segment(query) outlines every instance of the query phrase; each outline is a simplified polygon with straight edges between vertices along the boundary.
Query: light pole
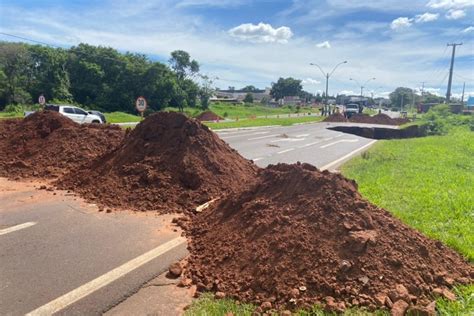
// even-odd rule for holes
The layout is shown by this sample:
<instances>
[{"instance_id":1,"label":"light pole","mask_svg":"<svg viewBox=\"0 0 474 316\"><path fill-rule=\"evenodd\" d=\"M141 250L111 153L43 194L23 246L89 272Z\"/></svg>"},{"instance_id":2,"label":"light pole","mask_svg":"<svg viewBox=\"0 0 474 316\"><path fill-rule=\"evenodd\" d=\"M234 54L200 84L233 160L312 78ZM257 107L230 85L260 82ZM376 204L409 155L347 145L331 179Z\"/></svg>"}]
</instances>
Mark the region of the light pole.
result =
<instances>
[{"instance_id":1,"label":"light pole","mask_svg":"<svg viewBox=\"0 0 474 316\"><path fill-rule=\"evenodd\" d=\"M348 61L343 61L335 66L330 73L325 73L324 71L318 64L314 63L310 63L310 65L318 67L321 72L326 79L326 87L325 100L325 104L328 105L328 83L329 79L338 67L342 64L346 64L347 62Z\"/></svg>"},{"instance_id":2,"label":"light pole","mask_svg":"<svg viewBox=\"0 0 474 316\"><path fill-rule=\"evenodd\" d=\"M361 99L363 96L363 89L364 89L366 84L370 81L372 80L376 80L375 76L374 78L369 79L361 85L356 79L351 78L348 80L354 81L359 85L361 90L360 95Z\"/></svg>"}]
</instances>

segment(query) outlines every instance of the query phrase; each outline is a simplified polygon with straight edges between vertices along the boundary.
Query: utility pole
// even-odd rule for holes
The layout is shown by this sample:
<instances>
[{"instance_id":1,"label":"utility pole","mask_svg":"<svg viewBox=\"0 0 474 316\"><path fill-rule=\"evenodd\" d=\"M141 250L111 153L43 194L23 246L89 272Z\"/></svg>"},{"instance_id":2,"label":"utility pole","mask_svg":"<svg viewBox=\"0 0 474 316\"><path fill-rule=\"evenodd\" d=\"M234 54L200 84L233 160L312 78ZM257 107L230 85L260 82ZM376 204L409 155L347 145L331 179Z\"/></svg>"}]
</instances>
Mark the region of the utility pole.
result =
<instances>
[{"instance_id":1,"label":"utility pole","mask_svg":"<svg viewBox=\"0 0 474 316\"><path fill-rule=\"evenodd\" d=\"M425 82L422 82L421 95L422 101L424 101L424 90Z\"/></svg>"},{"instance_id":2,"label":"utility pole","mask_svg":"<svg viewBox=\"0 0 474 316\"><path fill-rule=\"evenodd\" d=\"M329 79L335 71L340 65L348 63L346 62L348 61L345 61L341 62L334 67L330 73L326 73L318 64L314 63L310 63L311 66L315 66L318 67L321 72L326 79L326 84L325 103L325 108L328 113L329 113L328 96L328 85Z\"/></svg>"},{"instance_id":3,"label":"utility pole","mask_svg":"<svg viewBox=\"0 0 474 316\"><path fill-rule=\"evenodd\" d=\"M461 103L464 107L464 101L465 87L465 83L464 81L463 86L461 101Z\"/></svg>"},{"instance_id":4,"label":"utility pole","mask_svg":"<svg viewBox=\"0 0 474 316\"><path fill-rule=\"evenodd\" d=\"M455 56L456 46L460 46L464 43L460 42L462 43L455 43L449 44L448 42L447 46L452 46L452 55L451 59L449 77L447 90L446 97L446 103L449 103L450 101L451 96L452 78L453 74L454 60Z\"/></svg>"}]
</instances>

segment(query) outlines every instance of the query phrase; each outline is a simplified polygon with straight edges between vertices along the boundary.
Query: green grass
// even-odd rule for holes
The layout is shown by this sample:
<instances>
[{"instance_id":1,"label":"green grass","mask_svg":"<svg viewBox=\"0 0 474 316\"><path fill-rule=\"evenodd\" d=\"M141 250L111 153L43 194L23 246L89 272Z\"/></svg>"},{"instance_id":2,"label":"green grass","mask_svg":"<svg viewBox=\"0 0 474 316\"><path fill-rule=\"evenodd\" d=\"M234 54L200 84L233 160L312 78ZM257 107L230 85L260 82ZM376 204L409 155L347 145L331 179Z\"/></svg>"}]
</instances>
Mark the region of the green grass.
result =
<instances>
[{"instance_id":1,"label":"green grass","mask_svg":"<svg viewBox=\"0 0 474 316\"><path fill-rule=\"evenodd\" d=\"M23 113L13 112L0 112L0 119L16 118L20 118L23 117Z\"/></svg>"},{"instance_id":2,"label":"green grass","mask_svg":"<svg viewBox=\"0 0 474 316\"><path fill-rule=\"evenodd\" d=\"M317 122L322 120L322 117L310 116L303 116L299 117L265 118L247 119L243 119L238 121L232 122L221 122L217 123L213 122L205 122L203 123L212 129L239 128L250 127L265 126L278 125L287 126L296 124L300 123L304 123Z\"/></svg>"},{"instance_id":3,"label":"green grass","mask_svg":"<svg viewBox=\"0 0 474 316\"><path fill-rule=\"evenodd\" d=\"M115 123L134 122L138 122L142 119L141 118L140 116L130 114L122 112L114 112L110 113L104 113L105 116L108 123Z\"/></svg>"},{"instance_id":4,"label":"green grass","mask_svg":"<svg viewBox=\"0 0 474 316\"><path fill-rule=\"evenodd\" d=\"M210 110L223 117L226 112L228 118L233 118L237 117L242 118L255 115L256 116L274 115L283 114L296 113L296 108L294 107L285 106L276 108L272 108L270 107L257 104L245 105L235 105L222 103L210 104ZM307 113L311 112L314 113L318 110L313 108L308 107L304 107L299 110L300 113Z\"/></svg>"}]
</instances>

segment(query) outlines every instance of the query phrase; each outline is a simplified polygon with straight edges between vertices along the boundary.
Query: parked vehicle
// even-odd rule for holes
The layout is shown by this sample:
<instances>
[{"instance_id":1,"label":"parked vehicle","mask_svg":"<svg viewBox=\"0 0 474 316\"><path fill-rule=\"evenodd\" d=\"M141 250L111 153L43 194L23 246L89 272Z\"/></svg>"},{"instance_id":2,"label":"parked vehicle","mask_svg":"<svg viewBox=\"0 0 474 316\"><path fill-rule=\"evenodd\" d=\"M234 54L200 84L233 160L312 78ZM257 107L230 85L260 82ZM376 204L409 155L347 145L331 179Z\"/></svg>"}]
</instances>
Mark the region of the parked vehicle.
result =
<instances>
[{"instance_id":1,"label":"parked vehicle","mask_svg":"<svg viewBox=\"0 0 474 316\"><path fill-rule=\"evenodd\" d=\"M100 116L95 114L91 114L84 110L78 107L70 105L61 105L47 104L44 109L47 110L58 112L63 115L80 124L85 123L104 123Z\"/></svg>"},{"instance_id":2,"label":"parked vehicle","mask_svg":"<svg viewBox=\"0 0 474 316\"><path fill-rule=\"evenodd\" d=\"M347 118L349 118L355 114L358 114L359 112L359 104L354 103L350 103L345 106L344 116Z\"/></svg>"},{"instance_id":3,"label":"parked vehicle","mask_svg":"<svg viewBox=\"0 0 474 316\"><path fill-rule=\"evenodd\" d=\"M104 114L98 111L92 110L88 110L90 111L86 111L90 114L96 115L100 117L102 121L102 123L106 123L106 119Z\"/></svg>"}]
</instances>

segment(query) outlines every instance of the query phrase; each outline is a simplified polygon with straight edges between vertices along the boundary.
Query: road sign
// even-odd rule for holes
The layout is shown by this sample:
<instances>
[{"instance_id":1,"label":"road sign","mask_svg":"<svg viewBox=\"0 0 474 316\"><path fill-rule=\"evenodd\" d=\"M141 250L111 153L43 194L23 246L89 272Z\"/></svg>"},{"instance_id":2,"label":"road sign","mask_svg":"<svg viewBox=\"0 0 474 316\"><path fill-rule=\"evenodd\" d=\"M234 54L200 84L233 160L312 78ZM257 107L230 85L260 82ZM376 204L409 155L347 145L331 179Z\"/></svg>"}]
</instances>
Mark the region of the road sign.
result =
<instances>
[{"instance_id":1,"label":"road sign","mask_svg":"<svg viewBox=\"0 0 474 316\"><path fill-rule=\"evenodd\" d=\"M46 100L44 96L42 95L40 95L38 99L38 103L41 105L44 105L46 102Z\"/></svg>"},{"instance_id":2,"label":"road sign","mask_svg":"<svg viewBox=\"0 0 474 316\"><path fill-rule=\"evenodd\" d=\"M147 103L146 99L142 96L141 96L137 98L136 103L136 109L141 113L143 113L145 111L147 107Z\"/></svg>"}]
</instances>

